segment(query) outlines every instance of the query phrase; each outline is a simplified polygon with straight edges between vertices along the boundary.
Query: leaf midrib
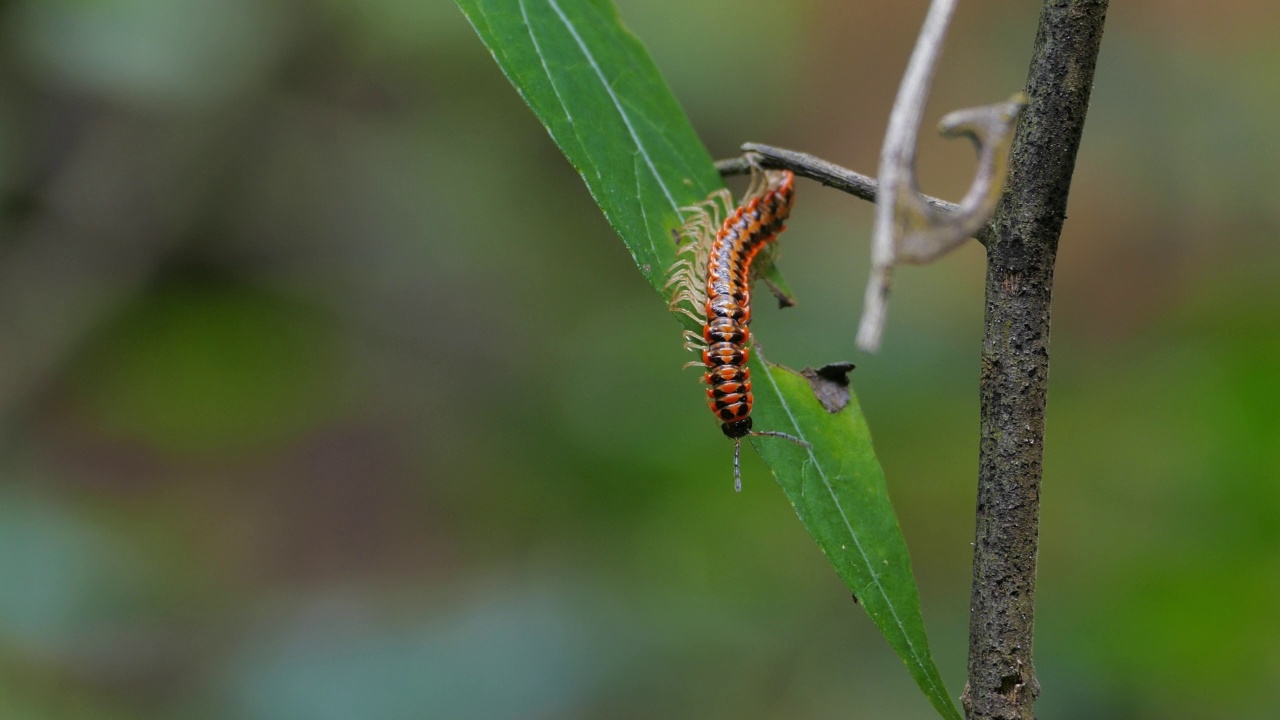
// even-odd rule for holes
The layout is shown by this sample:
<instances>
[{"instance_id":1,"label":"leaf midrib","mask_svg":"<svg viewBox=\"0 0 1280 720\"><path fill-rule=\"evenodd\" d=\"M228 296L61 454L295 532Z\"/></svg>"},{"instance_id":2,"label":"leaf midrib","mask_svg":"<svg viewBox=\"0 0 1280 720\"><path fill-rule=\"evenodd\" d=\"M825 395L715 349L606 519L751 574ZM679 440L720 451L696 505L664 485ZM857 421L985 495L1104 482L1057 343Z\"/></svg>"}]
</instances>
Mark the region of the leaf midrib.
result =
<instances>
[{"instance_id":1,"label":"leaf midrib","mask_svg":"<svg viewBox=\"0 0 1280 720\"><path fill-rule=\"evenodd\" d=\"M592 54L565 14L554 0L546 0L547 4L555 13L575 41L621 117L634 143L650 172L654 177L673 210L680 216L679 205L665 183L639 137L631 120ZM547 68L540 49L535 42L535 48L554 88L554 82ZM566 113L571 125L574 124L571 116L566 107ZM524 11L524 0L520 0L522 14Z\"/></svg>"}]
</instances>

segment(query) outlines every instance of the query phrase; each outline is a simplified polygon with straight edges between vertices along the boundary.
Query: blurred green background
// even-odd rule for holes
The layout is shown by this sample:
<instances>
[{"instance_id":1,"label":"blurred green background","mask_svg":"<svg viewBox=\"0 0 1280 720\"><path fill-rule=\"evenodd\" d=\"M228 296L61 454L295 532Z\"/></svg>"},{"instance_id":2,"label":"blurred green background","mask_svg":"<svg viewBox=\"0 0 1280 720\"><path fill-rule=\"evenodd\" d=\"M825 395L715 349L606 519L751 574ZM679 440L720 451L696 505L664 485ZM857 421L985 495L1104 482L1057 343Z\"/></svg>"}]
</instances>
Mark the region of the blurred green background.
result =
<instances>
[{"instance_id":1,"label":"blurred green background","mask_svg":"<svg viewBox=\"0 0 1280 720\"><path fill-rule=\"evenodd\" d=\"M678 332L575 176L452 4L443 0L33 0L0 2L0 717L50 719L930 718L932 711L806 535L763 465L748 451L743 494L731 492L730 449L705 407ZM1280 88L1279 6L1267 0L1127 1L1112 8L1058 265L1036 643L1042 717L1059 719L1269 717L1280 700ZM802 180L782 265L802 304L784 313L762 306L753 327L773 359L798 367L849 358L912 553L935 653L954 696L963 689L976 453L983 258L975 243L936 266L900 272L883 354L854 352L872 216L871 206ZM868 173L925 3L735 0L618 0L624 20L645 40L715 157L749 140L795 147ZM966 3L956 19L928 115L1003 98L1022 85L1035 29L1037 3ZM919 168L927 192L957 199L973 170L968 146L925 138Z\"/></svg>"}]
</instances>

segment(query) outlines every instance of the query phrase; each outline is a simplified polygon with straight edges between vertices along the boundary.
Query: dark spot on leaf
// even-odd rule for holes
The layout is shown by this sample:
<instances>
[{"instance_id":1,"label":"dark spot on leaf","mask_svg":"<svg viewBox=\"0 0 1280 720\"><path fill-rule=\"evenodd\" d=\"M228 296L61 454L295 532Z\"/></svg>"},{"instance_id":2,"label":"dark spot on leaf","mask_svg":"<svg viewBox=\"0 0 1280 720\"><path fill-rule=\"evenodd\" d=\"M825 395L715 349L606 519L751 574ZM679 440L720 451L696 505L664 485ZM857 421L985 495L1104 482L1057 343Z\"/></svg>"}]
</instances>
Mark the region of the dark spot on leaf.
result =
<instances>
[{"instance_id":1,"label":"dark spot on leaf","mask_svg":"<svg viewBox=\"0 0 1280 720\"><path fill-rule=\"evenodd\" d=\"M860 605L860 601L856 595L857 594L851 594L854 603Z\"/></svg>"},{"instance_id":2,"label":"dark spot on leaf","mask_svg":"<svg viewBox=\"0 0 1280 720\"><path fill-rule=\"evenodd\" d=\"M835 362L816 369L806 368L799 373L808 380L816 398L829 413L838 413L848 404L850 396L848 375L855 367L853 363L847 362Z\"/></svg>"}]
</instances>

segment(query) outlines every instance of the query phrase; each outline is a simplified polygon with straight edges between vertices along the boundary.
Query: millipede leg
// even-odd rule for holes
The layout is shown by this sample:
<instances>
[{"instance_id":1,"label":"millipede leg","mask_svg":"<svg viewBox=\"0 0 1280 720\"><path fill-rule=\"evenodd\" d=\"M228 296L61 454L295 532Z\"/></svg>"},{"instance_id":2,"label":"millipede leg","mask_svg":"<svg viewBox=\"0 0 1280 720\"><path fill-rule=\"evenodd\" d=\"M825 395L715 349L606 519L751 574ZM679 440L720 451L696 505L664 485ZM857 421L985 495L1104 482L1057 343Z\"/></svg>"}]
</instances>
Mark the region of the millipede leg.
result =
<instances>
[{"instance_id":1,"label":"millipede leg","mask_svg":"<svg viewBox=\"0 0 1280 720\"><path fill-rule=\"evenodd\" d=\"M722 189L713 193L705 200L696 205L680 209L707 216L717 228L721 224L720 217L721 204L726 209L726 217L733 212L734 206L731 193L726 189Z\"/></svg>"},{"instance_id":2,"label":"millipede leg","mask_svg":"<svg viewBox=\"0 0 1280 720\"><path fill-rule=\"evenodd\" d=\"M683 334L686 340L683 347L687 350L700 354L707 349L707 344L703 336L690 330L685 330Z\"/></svg>"},{"instance_id":3,"label":"millipede leg","mask_svg":"<svg viewBox=\"0 0 1280 720\"><path fill-rule=\"evenodd\" d=\"M670 312L680 313L690 318L700 324L705 322L705 318L702 316L687 308L680 306L674 306L670 308Z\"/></svg>"},{"instance_id":4,"label":"millipede leg","mask_svg":"<svg viewBox=\"0 0 1280 720\"><path fill-rule=\"evenodd\" d=\"M702 304L705 304L705 300L686 287L682 287L673 294L668 308L675 310L675 306L682 301L686 301L695 308ZM700 323L704 322L705 318L694 317Z\"/></svg>"},{"instance_id":5,"label":"millipede leg","mask_svg":"<svg viewBox=\"0 0 1280 720\"><path fill-rule=\"evenodd\" d=\"M724 212L724 216L726 219L734 213L735 209L735 204L731 193L726 188L716 193L716 199L720 200L723 206Z\"/></svg>"},{"instance_id":6,"label":"millipede leg","mask_svg":"<svg viewBox=\"0 0 1280 720\"><path fill-rule=\"evenodd\" d=\"M698 230L705 230L710 227L714 226L714 218L706 211L700 208L695 211L690 219L684 221L678 230L678 234L685 237L698 237Z\"/></svg>"},{"instance_id":7,"label":"millipede leg","mask_svg":"<svg viewBox=\"0 0 1280 720\"><path fill-rule=\"evenodd\" d=\"M678 271L669 278L663 289L668 290L674 286L678 288L688 288L693 285L693 281L691 273L683 269Z\"/></svg>"},{"instance_id":8,"label":"millipede leg","mask_svg":"<svg viewBox=\"0 0 1280 720\"><path fill-rule=\"evenodd\" d=\"M672 263L668 271L673 275L677 275L681 273L687 273L692 271L695 263L694 259L688 258L682 258ZM667 283L669 284L675 281L673 279Z\"/></svg>"},{"instance_id":9,"label":"millipede leg","mask_svg":"<svg viewBox=\"0 0 1280 720\"><path fill-rule=\"evenodd\" d=\"M767 187L766 177L765 174L758 164L753 162L751 163L750 182L744 198L753 198L762 196Z\"/></svg>"}]
</instances>

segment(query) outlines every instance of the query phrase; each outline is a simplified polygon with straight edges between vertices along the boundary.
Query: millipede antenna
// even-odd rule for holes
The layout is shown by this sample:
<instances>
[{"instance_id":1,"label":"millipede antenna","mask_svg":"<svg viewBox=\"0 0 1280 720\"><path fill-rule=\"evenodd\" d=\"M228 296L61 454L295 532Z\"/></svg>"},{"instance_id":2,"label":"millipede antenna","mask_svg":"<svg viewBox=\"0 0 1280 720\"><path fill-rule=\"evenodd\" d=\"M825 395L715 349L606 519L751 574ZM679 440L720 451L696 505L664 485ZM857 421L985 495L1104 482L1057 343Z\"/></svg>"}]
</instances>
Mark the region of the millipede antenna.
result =
<instances>
[{"instance_id":1,"label":"millipede antenna","mask_svg":"<svg viewBox=\"0 0 1280 720\"><path fill-rule=\"evenodd\" d=\"M741 439L735 439L734 458L733 464L734 470L734 488L735 492L741 492L742 486L740 470L740 453Z\"/></svg>"}]
</instances>

